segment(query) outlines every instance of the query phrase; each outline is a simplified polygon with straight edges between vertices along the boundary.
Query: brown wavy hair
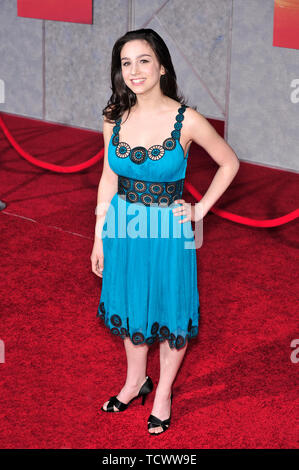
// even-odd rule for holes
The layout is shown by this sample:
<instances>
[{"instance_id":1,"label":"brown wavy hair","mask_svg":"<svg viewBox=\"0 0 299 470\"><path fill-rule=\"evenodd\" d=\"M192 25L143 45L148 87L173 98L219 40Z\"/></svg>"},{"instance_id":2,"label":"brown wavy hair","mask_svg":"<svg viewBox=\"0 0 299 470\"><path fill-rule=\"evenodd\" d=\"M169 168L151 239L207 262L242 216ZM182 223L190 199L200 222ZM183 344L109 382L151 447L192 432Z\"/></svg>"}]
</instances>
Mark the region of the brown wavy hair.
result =
<instances>
[{"instance_id":1,"label":"brown wavy hair","mask_svg":"<svg viewBox=\"0 0 299 470\"><path fill-rule=\"evenodd\" d=\"M121 117L125 110L129 109L129 115L131 107L135 105L136 101L136 95L125 83L122 76L120 54L122 47L129 41L137 39L143 39L147 41L155 53L158 60L159 64L164 66L165 70L165 74L161 75L160 80L160 86L163 94L179 102L183 105L187 105L183 95L178 94L178 89L176 75L168 48L159 34L152 29L140 29L129 31L118 39L115 43L112 50L111 69L111 86L112 94L106 106L101 112L109 122L113 121Z\"/></svg>"}]
</instances>

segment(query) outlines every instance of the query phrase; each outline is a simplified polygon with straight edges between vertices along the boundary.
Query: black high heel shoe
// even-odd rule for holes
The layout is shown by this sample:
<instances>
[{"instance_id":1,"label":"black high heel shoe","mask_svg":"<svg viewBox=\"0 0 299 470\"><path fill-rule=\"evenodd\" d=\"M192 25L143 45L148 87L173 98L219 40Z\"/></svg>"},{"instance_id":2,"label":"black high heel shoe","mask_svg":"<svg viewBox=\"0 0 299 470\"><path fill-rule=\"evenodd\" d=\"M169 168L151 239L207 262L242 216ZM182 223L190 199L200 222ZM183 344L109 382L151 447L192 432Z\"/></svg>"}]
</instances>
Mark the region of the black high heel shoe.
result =
<instances>
[{"instance_id":1,"label":"black high heel shoe","mask_svg":"<svg viewBox=\"0 0 299 470\"><path fill-rule=\"evenodd\" d=\"M138 395L134 397L126 404L117 399L116 395L111 397L110 396L109 402L107 406L107 409L104 409L102 405L101 409L102 411L107 412L114 412L118 413L114 410L114 405L119 410L118 412L125 411L132 401L136 399L141 396L142 398L142 405L144 405L147 396L153 389L153 383L150 377L148 376L145 378L147 379L140 389Z\"/></svg>"},{"instance_id":2,"label":"black high heel shoe","mask_svg":"<svg viewBox=\"0 0 299 470\"><path fill-rule=\"evenodd\" d=\"M150 435L158 435L166 431L168 428L170 424L171 420L171 411L168 419L162 421L162 420L151 414L148 419L148 430L152 428L161 427L162 427L163 431L161 431L158 433L154 433L149 432ZM173 393L171 393L171 404L172 406Z\"/></svg>"}]
</instances>

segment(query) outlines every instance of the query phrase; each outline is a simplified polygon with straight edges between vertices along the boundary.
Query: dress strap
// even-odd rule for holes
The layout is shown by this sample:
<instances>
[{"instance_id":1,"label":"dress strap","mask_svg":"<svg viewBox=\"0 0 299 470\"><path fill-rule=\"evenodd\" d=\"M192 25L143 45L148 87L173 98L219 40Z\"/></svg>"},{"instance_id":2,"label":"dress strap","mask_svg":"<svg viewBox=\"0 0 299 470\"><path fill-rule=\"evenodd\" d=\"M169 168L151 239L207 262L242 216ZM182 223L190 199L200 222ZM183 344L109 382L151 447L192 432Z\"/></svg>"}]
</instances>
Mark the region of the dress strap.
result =
<instances>
[{"instance_id":1,"label":"dress strap","mask_svg":"<svg viewBox=\"0 0 299 470\"><path fill-rule=\"evenodd\" d=\"M115 120L114 119L115 124L113 128L113 134L112 141L113 145L117 146L119 143L119 135L121 120L121 116L119 119Z\"/></svg>"},{"instance_id":2,"label":"dress strap","mask_svg":"<svg viewBox=\"0 0 299 470\"><path fill-rule=\"evenodd\" d=\"M171 134L172 138L177 140L180 141L180 138L182 126L182 122L184 119L184 113L186 109L189 106L185 105L181 105L178 110L178 114L176 116L176 121L174 125L174 129Z\"/></svg>"}]
</instances>

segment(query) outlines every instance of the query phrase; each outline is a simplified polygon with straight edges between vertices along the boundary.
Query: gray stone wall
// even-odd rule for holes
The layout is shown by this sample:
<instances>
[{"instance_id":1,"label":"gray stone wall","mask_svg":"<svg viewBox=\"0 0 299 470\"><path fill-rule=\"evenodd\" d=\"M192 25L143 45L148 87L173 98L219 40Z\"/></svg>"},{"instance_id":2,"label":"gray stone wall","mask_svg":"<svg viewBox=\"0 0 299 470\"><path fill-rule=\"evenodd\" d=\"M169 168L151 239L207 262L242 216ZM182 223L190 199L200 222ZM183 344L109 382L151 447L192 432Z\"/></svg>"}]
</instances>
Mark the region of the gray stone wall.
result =
<instances>
[{"instance_id":1,"label":"gray stone wall","mask_svg":"<svg viewBox=\"0 0 299 470\"><path fill-rule=\"evenodd\" d=\"M299 104L291 99L292 83L299 78L299 50L273 47L273 0L93 0L93 25L22 18L17 16L17 0L0 0L0 79L5 83L5 102L0 104L0 111L101 131L102 127L101 111L110 96L110 62L112 47L117 38L128 30L149 27L154 29L163 37L169 48L177 75L179 87L191 105L197 105L198 111L208 118L225 120L225 138L242 160L293 170L299 170L298 147L298 118Z\"/></svg>"}]
</instances>

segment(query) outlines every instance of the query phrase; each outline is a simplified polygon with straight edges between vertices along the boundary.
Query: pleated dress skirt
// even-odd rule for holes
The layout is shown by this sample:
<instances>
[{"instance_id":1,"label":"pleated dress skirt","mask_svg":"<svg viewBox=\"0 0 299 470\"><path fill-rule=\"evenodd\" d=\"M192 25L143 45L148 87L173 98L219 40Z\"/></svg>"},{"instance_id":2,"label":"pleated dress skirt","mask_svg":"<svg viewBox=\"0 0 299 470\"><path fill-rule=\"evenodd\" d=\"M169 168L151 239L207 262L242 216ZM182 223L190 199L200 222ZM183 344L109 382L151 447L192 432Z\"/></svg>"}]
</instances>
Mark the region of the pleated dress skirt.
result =
<instances>
[{"instance_id":1,"label":"pleated dress skirt","mask_svg":"<svg viewBox=\"0 0 299 470\"><path fill-rule=\"evenodd\" d=\"M150 345L156 340L161 341L168 340L170 347L179 349L185 346L187 340L198 334L199 308L199 295L197 287L197 264L194 238L190 221L179 223L183 216L175 216L171 210L179 204L174 204L171 209L140 206L141 214L137 210L136 204L131 204L116 193L107 212L102 234L104 257L104 265L101 296L97 313L114 335L124 338L130 337L134 345L145 343Z\"/></svg>"}]
</instances>

